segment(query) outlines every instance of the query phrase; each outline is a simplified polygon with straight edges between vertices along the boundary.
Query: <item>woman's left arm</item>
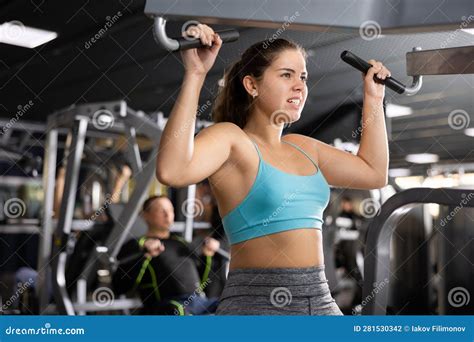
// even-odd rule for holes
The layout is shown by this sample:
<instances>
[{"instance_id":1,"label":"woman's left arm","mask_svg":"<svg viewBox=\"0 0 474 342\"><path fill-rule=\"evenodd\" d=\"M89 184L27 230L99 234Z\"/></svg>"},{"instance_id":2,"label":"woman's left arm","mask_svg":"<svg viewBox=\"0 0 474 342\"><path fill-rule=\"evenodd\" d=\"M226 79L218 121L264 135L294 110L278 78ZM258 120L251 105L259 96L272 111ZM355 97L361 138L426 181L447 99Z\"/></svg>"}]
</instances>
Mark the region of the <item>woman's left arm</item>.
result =
<instances>
[{"instance_id":1,"label":"woman's left arm","mask_svg":"<svg viewBox=\"0 0 474 342\"><path fill-rule=\"evenodd\" d=\"M372 169L375 174L374 178L381 181L379 185L386 185L388 176L389 157L388 144L383 107L383 102L385 87L383 84L374 81L374 75L380 79L384 79L390 75L390 71L379 62L370 59L368 63L373 65L364 77L364 94L362 114L362 121L360 145L357 156L365 162Z\"/></svg>"},{"instance_id":2,"label":"woman's left arm","mask_svg":"<svg viewBox=\"0 0 474 342\"><path fill-rule=\"evenodd\" d=\"M382 188L387 184L388 170L388 144L383 109L384 85L374 81L374 75L384 80L391 73L379 62L370 59L369 63L373 65L364 77L364 97L362 113L362 124L358 131L361 135L360 146L357 155L340 150L332 146L312 138L294 135L288 137L294 136L295 142L301 142L303 147L309 143L317 152L318 164L329 184L337 187L361 189L369 189Z\"/></svg>"}]
</instances>

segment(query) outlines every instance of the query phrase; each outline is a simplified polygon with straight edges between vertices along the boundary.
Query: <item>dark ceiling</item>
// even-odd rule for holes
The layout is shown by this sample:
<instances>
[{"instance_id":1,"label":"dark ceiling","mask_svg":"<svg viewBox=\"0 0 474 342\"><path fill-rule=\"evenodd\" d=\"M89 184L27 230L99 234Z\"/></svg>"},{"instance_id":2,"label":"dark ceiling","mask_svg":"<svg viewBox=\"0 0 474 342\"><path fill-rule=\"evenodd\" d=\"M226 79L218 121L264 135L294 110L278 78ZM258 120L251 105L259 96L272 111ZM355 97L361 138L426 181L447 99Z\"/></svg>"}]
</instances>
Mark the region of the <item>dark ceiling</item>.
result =
<instances>
[{"instance_id":1,"label":"dark ceiling","mask_svg":"<svg viewBox=\"0 0 474 342\"><path fill-rule=\"evenodd\" d=\"M152 113L161 110L166 116L170 111L178 92L183 73L179 54L168 53L155 43L152 32L153 21L142 13L146 2L136 0L102 1L17 0L13 1L0 0L0 23L17 20L27 26L51 30L60 34L56 40L31 50L0 43L0 116L9 121L20 108L31 101L35 104L21 116L21 122L44 122L50 113L72 104L123 99L133 108ZM407 83L405 54L417 45L425 50L461 46L474 45L474 35L459 31L393 35L383 35L373 40L364 40L358 35L346 33L294 31L287 30L281 36L297 41L308 50L309 97L301 120L288 129L317 137L331 144L336 136L343 141L354 140L351 133L356 129L362 97L362 80L359 73L340 60L339 55L344 50L350 50L365 59L374 58L384 62L396 78ZM406 154L427 152L440 154L440 163L461 163L474 162L473 138L464 135L462 130L452 129L448 122L448 114L455 110L462 110L468 114L470 122L465 128L474 126L474 75L425 76L423 87L418 95L409 98L387 90L386 100L392 103L412 107L413 115L388 120L390 135L391 167L411 167L415 173L424 172L423 168L404 161ZM214 68L207 79L201 101L212 99L217 88L217 80L222 76L224 68L250 45L275 33L274 29L232 27L239 29L241 36L238 42L224 45ZM122 14L97 42L91 44L90 40L118 11ZM170 36L179 35L183 22L169 22L168 31ZM296 10L300 2L295 2Z\"/></svg>"}]
</instances>

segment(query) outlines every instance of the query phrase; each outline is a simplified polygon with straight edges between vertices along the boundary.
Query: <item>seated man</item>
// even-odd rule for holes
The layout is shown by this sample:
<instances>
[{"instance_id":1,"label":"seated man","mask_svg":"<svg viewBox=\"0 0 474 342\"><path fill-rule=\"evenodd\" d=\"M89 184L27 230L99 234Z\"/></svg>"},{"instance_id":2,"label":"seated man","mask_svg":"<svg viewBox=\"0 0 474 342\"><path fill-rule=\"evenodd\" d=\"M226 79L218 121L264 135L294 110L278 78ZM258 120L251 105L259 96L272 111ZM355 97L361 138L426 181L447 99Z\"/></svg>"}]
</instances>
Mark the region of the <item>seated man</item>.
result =
<instances>
[{"instance_id":1,"label":"seated man","mask_svg":"<svg viewBox=\"0 0 474 342\"><path fill-rule=\"evenodd\" d=\"M204 289L209 282L209 273L212 256L219 247L219 242L211 238L206 240L202 247L194 249L181 237L170 232L170 228L174 221L174 208L170 200L165 196L153 196L146 200L143 206L143 216L148 226L147 234L138 240L130 240L122 248L118 256L119 266L113 277L113 287L120 294L132 290L137 290L142 300L144 307L142 314L184 314L184 312L196 315L214 312L217 306L217 299L207 299L204 293Z\"/></svg>"}]
</instances>

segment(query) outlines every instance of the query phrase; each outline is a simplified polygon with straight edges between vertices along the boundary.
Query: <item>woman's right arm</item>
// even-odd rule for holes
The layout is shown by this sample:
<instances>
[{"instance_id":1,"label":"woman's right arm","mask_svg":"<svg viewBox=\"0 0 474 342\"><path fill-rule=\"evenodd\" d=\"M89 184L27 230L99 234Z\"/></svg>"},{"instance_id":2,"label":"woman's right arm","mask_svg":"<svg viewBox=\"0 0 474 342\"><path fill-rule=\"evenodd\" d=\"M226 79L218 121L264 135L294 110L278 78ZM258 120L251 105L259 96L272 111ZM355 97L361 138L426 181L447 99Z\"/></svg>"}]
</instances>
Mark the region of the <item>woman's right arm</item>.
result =
<instances>
[{"instance_id":1,"label":"woman's right arm","mask_svg":"<svg viewBox=\"0 0 474 342\"><path fill-rule=\"evenodd\" d=\"M231 151L233 134L231 133L238 127L230 123L222 123L211 126L201 131L195 139L195 124L199 95L207 73L213 65L222 43L221 39L207 25L200 25L200 38L203 43L208 45L214 43L212 47L181 51L185 69L185 75L179 95L171 112L161 137L156 166L156 176L161 183L171 186L182 187L199 182L215 173L228 158Z\"/></svg>"}]
</instances>

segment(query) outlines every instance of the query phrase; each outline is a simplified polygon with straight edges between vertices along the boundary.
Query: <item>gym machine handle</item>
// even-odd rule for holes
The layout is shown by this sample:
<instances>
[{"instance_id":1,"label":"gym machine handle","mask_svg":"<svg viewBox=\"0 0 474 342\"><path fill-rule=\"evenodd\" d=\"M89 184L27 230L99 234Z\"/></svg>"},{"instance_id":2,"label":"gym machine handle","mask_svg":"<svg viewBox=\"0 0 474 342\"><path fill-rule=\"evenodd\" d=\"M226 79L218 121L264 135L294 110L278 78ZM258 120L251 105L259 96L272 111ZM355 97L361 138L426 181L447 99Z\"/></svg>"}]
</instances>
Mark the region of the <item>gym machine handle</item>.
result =
<instances>
[{"instance_id":1,"label":"gym machine handle","mask_svg":"<svg viewBox=\"0 0 474 342\"><path fill-rule=\"evenodd\" d=\"M422 76L418 75L413 77L413 83L411 87L408 87L399 81L391 77L388 77L384 80L379 79L374 76L374 79L378 82L382 83L392 90L400 94L410 95L414 95L421 89L422 83ZM348 64L362 72L365 73L372 67L369 63L347 50L341 53L341 59ZM420 48L414 48L414 52L420 50Z\"/></svg>"},{"instance_id":2,"label":"gym machine handle","mask_svg":"<svg viewBox=\"0 0 474 342\"><path fill-rule=\"evenodd\" d=\"M176 38L171 38L167 36L166 31L166 20L162 17L154 17L154 32L155 40L168 51L176 51L195 48L206 47L207 46L203 45L199 39L192 38L192 39L182 37ZM236 41L239 37L239 32L236 30L223 30L225 31L216 32L221 38L224 44L225 43Z\"/></svg>"}]
</instances>

